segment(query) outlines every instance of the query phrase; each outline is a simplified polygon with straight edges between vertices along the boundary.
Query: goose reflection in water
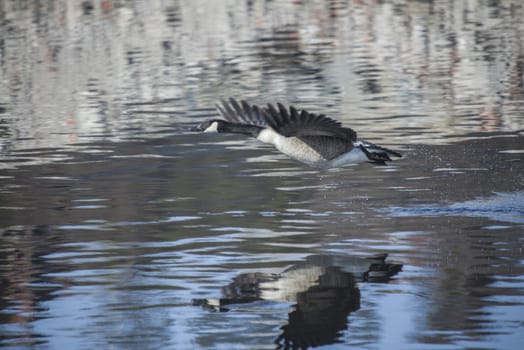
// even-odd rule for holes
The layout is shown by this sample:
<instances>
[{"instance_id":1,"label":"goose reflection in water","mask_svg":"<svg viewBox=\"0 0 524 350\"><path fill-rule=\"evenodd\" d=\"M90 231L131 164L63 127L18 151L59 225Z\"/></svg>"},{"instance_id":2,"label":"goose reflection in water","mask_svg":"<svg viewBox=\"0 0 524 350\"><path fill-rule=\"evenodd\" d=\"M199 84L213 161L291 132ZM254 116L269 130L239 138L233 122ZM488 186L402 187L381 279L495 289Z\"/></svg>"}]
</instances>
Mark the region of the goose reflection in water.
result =
<instances>
[{"instance_id":1,"label":"goose reflection in water","mask_svg":"<svg viewBox=\"0 0 524 350\"><path fill-rule=\"evenodd\" d=\"M360 291L356 282L386 282L401 270L402 264L386 261L387 254L365 258L342 255L313 255L306 258L304 262L299 263L278 274L260 273L262 272L245 273L238 276L227 286L222 288L222 299L195 299L192 303L216 311L228 311L226 306L230 304L248 303L259 300L266 300L282 302L295 302L294 309L288 316L288 323L281 327L281 332L275 341L278 349L301 349L335 343L346 328L348 315L360 308Z\"/></svg>"}]
</instances>

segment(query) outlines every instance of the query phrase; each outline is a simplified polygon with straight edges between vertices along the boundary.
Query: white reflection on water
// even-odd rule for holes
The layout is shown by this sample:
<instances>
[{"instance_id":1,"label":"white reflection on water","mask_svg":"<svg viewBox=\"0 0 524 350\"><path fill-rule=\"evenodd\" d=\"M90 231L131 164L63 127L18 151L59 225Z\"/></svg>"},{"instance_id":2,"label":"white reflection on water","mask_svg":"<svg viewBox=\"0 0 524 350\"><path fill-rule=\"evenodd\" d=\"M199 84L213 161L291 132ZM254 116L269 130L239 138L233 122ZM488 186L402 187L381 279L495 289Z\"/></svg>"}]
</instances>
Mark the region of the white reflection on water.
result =
<instances>
[{"instance_id":1,"label":"white reflection on water","mask_svg":"<svg viewBox=\"0 0 524 350\"><path fill-rule=\"evenodd\" d=\"M80 142L88 136L115 141L172 132L174 124L214 115L213 104L220 96L232 95L261 103L279 100L329 114L360 130L363 136L374 136L391 144L444 143L443 136L460 136L467 132L522 130L522 49L517 45L523 35L522 8L510 0L489 6L478 0L451 4L446 1L424 2L338 3L327 8L324 1L255 3L231 0L214 3L199 1L174 5L158 1L137 1L130 4L118 4L110 1L94 2L89 12L80 2L55 1L58 5L43 9L35 2L19 8L16 1L2 3L4 23L2 38L3 68L0 72L0 114L5 116L6 139L2 139L2 151L48 147L64 148Z\"/></svg>"},{"instance_id":2,"label":"white reflection on water","mask_svg":"<svg viewBox=\"0 0 524 350\"><path fill-rule=\"evenodd\" d=\"M92 230L110 230L115 227L124 227L142 225L152 225L157 224L170 223L200 219L200 216L173 216L165 218L148 221L131 221L113 222L109 222L102 220L97 223L92 223L94 220L89 220L92 224L84 225L61 225L57 226L58 229L69 230L79 230L83 229ZM108 208L104 205L92 205L88 206L84 205L85 206L74 206L71 208L82 209L91 209Z\"/></svg>"}]
</instances>

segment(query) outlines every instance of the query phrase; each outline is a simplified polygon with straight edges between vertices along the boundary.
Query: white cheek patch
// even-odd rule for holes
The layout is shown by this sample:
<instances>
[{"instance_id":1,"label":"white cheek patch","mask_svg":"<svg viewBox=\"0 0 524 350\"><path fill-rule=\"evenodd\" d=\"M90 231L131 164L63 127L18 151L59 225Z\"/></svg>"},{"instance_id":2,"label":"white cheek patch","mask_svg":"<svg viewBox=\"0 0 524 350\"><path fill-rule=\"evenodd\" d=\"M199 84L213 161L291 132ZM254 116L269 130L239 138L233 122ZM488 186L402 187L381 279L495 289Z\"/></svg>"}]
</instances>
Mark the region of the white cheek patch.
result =
<instances>
[{"instance_id":1,"label":"white cheek patch","mask_svg":"<svg viewBox=\"0 0 524 350\"><path fill-rule=\"evenodd\" d=\"M203 132L206 133L217 133L218 131L218 123L216 122L212 122L210 126L206 128Z\"/></svg>"}]
</instances>

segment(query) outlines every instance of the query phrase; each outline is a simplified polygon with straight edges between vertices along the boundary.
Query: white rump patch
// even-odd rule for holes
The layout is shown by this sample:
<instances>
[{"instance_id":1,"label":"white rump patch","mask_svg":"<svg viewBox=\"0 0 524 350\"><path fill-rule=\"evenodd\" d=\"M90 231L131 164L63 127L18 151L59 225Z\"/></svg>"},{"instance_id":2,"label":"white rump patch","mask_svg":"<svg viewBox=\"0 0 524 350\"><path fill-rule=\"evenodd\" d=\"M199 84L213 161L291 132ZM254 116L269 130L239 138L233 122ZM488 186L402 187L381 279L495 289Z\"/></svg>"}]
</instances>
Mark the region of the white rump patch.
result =
<instances>
[{"instance_id":1,"label":"white rump patch","mask_svg":"<svg viewBox=\"0 0 524 350\"><path fill-rule=\"evenodd\" d=\"M368 161L368 159L366 155L360 148L361 147L356 147L351 150L351 151L344 154L334 159L330 162L330 167L337 167L342 166L348 164L353 164L360 163Z\"/></svg>"}]
</instances>

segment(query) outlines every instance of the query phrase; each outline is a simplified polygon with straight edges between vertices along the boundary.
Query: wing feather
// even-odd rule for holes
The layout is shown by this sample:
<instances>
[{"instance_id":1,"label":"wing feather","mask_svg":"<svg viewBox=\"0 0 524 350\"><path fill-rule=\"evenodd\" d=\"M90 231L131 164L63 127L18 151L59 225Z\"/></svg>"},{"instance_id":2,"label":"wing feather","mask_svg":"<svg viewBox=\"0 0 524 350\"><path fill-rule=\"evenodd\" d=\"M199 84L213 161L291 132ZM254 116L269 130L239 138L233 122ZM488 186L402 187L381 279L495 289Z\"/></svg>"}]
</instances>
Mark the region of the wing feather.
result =
<instances>
[{"instance_id":1,"label":"wing feather","mask_svg":"<svg viewBox=\"0 0 524 350\"><path fill-rule=\"evenodd\" d=\"M304 110L299 111L293 106L286 108L283 104L279 103L275 105L271 104L261 108L256 105L251 105L243 100L239 102L232 98L228 100L223 100L216 106L221 115L228 121L246 125L269 126L277 132L286 137L294 137L321 136L334 137L349 141L355 141L357 137L356 132L349 128L342 127L341 123L322 114L318 114L310 113Z\"/></svg>"}]
</instances>

